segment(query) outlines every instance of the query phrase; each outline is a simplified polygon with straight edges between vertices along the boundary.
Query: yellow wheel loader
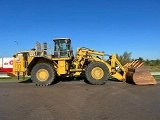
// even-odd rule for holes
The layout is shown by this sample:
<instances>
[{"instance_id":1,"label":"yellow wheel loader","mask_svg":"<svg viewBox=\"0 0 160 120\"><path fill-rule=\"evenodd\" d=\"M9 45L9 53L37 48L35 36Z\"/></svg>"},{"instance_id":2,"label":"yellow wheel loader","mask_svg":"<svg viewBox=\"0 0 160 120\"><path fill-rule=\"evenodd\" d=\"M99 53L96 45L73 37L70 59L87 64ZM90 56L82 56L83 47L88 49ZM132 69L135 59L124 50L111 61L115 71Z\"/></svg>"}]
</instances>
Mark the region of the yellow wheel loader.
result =
<instances>
[{"instance_id":1,"label":"yellow wheel loader","mask_svg":"<svg viewBox=\"0 0 160 120\"><path fill-rule=\"evenodd\" d=\"M83 47L77 49L74 56L73 51L71 45L71 40L68 38L57 38L53 40L54 42L54 50L50 49L51 53L50 54L48 53L49 49L47 47L47 43L44 43L42 46L38 41L35 49L32 49L28 51L24 51L18 52L14 55L13 70L14 75L18 76L22 75L24 76L26 75L31 76L31 79L36 85L41 86L46 86L51 84L55 81L58 76L63 78L70 77L85 75L87 81L91 84L96 85L100 85L105 84L105 83L108 79L110 76L120 81L124 81L130 83L141 85L152 84L156 84L156 81L147 70L141 68L144 68L143 63L142 63L137 60L134 61L123 66L121 64L116 57L116 54L108 55L109 57L106 61L103 57L107 55L103 52L97 51L87 48Z\"/></svg>"}]
</instances>

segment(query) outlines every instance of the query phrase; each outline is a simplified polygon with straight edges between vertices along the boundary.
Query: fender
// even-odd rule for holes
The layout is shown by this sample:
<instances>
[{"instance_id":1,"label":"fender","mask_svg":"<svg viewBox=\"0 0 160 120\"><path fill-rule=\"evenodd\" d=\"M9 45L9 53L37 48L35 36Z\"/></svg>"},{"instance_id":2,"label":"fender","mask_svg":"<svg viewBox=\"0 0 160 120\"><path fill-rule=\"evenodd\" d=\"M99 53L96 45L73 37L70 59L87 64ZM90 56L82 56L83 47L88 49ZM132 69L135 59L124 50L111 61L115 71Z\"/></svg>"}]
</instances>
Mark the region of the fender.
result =
<instances>
[{"instance_id":1,"label":"fender","mask_svg":"<svg viewBox=\"0 0 160 120\"><path fill-rule=\"evenodd\" d=\"M52 64L56 69L57 67L57 63L52 60L45 57L34 57L32 61L28 64L27 71L27 75L31 75L31 72L34 66L39 63L47 63Z\"/></svg>"}]
</instances>

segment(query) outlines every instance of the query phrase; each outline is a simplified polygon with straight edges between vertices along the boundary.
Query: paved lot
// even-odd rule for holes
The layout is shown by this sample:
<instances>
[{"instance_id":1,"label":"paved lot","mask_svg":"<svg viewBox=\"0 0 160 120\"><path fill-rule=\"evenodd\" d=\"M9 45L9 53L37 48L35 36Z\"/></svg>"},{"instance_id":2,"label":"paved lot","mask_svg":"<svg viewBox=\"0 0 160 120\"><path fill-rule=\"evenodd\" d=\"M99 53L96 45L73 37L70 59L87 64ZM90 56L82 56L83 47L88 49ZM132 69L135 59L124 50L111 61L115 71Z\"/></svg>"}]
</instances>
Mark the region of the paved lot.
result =
<instances>
[{"instance_id":1,"label":"paved lot","mask_svg":"<svg viewBox=\"0 0 160 120\"><path fill-rule=\"evenodd\" d=\"M125 83L110 81L104 85L94 86L96 85L91 85L87 84L82 81L73 81L71 82L62 82L46 87L38 87L33 84L34 83L3 82L0 83L0 120L23 120L21 119L30 120L160 120L160 84L147 86L140 86L132 85Z\"/></svg>"}]
</instances>

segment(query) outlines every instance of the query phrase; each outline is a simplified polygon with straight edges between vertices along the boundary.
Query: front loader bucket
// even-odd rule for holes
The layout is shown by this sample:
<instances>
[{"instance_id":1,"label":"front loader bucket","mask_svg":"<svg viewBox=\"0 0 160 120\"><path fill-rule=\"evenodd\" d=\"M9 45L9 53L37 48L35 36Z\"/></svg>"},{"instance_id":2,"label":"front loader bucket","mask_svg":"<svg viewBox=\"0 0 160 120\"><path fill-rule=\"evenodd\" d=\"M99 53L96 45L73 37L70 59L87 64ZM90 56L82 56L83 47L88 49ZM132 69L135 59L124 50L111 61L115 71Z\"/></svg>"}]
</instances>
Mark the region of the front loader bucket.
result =
<instances>
[{"instance_id":1,"label":"front loader bucket","mask_svg":"<svg viewBox=\"0 0 160 120\"><path fill-rule=\"evenodd\" d=\"M135 63L132 65L128 66L129 68L128 67L128 72L126 74L126 82L129 83L137 85L154 85L158 83L156 81L149 71L146 66L143 65L143 64L139 62L139 64L138 66L138 61L136 67L135 65L134 67Z\"/></svg>"}]
</instances>

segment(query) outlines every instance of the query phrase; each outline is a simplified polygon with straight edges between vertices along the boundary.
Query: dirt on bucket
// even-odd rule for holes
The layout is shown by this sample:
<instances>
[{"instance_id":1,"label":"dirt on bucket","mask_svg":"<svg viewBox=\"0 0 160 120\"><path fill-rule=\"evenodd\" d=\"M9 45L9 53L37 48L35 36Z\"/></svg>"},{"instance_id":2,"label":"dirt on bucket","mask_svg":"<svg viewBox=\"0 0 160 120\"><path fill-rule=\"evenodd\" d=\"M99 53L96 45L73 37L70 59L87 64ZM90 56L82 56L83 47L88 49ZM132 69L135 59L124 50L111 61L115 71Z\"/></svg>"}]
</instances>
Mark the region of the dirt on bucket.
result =
<instances>
[{"instance_id":1,"label":"dirt on bucket","mask_svg":"<svg viewBox=\"0 0 160 120\"><path fill-rule=\"evenodd\" d=\"M126 82L129 83L139 85L153 85L157 84L157 82L153 76L152 76L147 67L143 65L143 66L140 67L135 69L135 71L128 71L126 75Z\"/></svg>"}]
</instances>

